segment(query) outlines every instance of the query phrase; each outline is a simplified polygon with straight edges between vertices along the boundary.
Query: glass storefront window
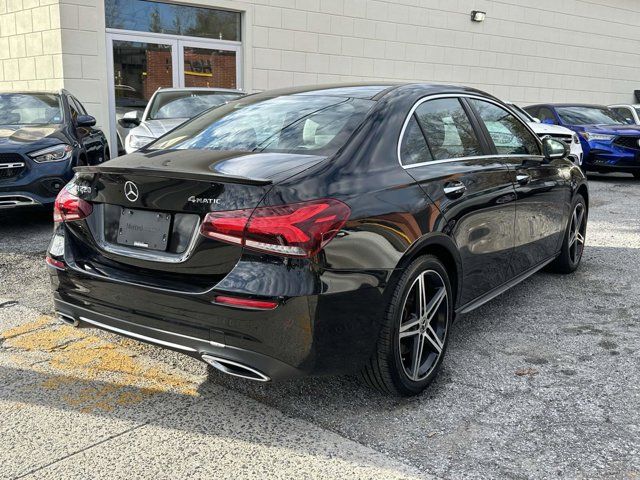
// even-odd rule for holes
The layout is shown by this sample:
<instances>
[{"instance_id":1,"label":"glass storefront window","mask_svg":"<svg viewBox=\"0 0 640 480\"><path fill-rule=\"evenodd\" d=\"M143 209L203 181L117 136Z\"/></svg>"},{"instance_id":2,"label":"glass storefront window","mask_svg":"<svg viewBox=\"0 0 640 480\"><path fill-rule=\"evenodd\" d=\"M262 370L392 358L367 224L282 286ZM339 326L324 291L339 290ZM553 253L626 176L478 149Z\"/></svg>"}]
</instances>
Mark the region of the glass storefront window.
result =
<instances>
[{"instance_id":1,"label":"glass storefront window","mask_svg":"<svg viewBox=\"0 0 640 480\"><path fill-rule=\"evenodd\" d=\"M233 89L237 88L236 79L236 52L202 48L195 48L184 46L184 85L187 87L216 87Z\"/></svg>"},{"instance_id":2,"label":"glass storefront window","mask_svg":"<svg viewBox=\"0 0 640 480\"><path fill-rule=\"evenodd\" d=\"M144 0L105 0L106 28L199 37L222 40L241 41L241 14L237 12L206 8L156 2Z\"/></svg>"}]
</instances>

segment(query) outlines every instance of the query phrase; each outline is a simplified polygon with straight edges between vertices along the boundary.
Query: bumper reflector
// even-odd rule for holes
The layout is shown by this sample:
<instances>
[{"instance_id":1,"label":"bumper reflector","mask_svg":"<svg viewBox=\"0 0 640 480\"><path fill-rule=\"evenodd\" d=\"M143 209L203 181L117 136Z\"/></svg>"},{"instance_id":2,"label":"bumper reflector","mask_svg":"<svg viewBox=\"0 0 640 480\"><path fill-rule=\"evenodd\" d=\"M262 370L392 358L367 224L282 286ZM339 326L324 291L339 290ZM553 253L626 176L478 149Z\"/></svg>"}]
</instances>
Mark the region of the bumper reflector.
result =
<instances>
[{"instance_id":1,"label":"bumper reflector","mask_svg":"<svg viewBox=\"0 0 640 480\"><path fill-rule=\"evenodd\" d=\"M55 259L49 256L46 256L45 260L46 264L54 268L61 270L65 270L66 267L64 262Z\"/></svg>"},{"instance_id":2,"label":"bumper reflector","mask_svg":"<svg viewBox=\"0 0 640 480\"><path fill-rule=\"evenodd\" d=\"M278 306L278 302L274 301L250 299L239 297L225 296L216 296L214 302L218 304L235 307L252 309L259 310L272 310Z\"/></svg>"}]
</instances>

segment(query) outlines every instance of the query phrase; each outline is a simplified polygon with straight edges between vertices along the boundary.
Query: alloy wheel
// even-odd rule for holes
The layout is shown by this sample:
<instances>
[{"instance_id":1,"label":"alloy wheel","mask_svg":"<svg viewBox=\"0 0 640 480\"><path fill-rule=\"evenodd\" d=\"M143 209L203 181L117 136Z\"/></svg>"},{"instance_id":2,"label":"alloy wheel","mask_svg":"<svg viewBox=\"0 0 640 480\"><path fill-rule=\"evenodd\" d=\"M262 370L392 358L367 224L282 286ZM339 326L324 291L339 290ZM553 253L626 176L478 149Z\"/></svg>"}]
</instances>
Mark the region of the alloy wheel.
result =
<instances>
[{"instance_id":1,"label":"alloy wheel","mask_svg":"<svg viewBox=\"0 0 640 480\"><path fill-rule=\"evenodd\" d=\"M448 328L449 305L446 286L442 277L435 270L425 270L416 278L410 288L403 307L398 336L398 347L403 369L408 378L413 381L420 381L428 377L436 366L443 352Z\"/></svg>"},{"instance_id":2,"label":"alloy wheel","mask_svg":"<svg viewBox=\"0 0 640 480\"><path fill-rule=\"evenodd\" d=\"M581 203L577 203L572 215L569 233L569 256L574 265L580 261L584 249L586 225L585 206Z\"/></svg>"}]
</instances>

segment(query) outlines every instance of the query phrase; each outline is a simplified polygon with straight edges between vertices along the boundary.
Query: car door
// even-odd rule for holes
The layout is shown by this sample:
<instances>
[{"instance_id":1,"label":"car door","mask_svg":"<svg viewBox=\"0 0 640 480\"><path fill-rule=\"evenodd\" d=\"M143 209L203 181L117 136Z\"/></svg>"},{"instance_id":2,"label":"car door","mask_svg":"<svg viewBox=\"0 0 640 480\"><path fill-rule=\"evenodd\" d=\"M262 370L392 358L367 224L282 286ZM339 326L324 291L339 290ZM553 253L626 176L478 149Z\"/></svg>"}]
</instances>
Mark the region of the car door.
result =
<instances>
[{"instance_id":1,"label":"car door","mask_svg":"<svg viewBox=\"0 0 640 480\"><path fill-rule=\"evenodd\" d=\"M486 99L468 98L467 100L481 124L492 145L493 152L500 157L500 161L510 166L517 196L516 204L515 247L511 268L511 275L517 275L537 266L554 256L559 250L562 242L570 207L571 194L569 182L571 164L566 159L547 161L542 155L540 142L534 133L519 119L498 103Z\"/></svg>"},{"instance_id":2,"label":"car door","mask_svg":"<svg viewBox=\"0 0 640 480\"><path fill-rule=\"evenodd\" d=\"M430 199L440 210L447 222L445 233L451 236L457 245L462 263L463 289L460 293L460 307L508 281L508 269L514 245L515 193L508 167L498 159L487 154L489 146L473 124L468 109L457 96L438 96L423 99L414 106L404 125L400 150L401 163L406 170L419 184Z\"/></svg>"},{"instance_id":3,"label":"car door","mask_svg":"<svg viewBox=\"0 0 640 480\"><path fill-rule=\"evenodd\" d=\"M86 153L88 164L93 165L104 162L104 154L105 148L103 137L99 130L88 126L79 126L77 123L77 117L80 115L87 115L87 112L83 105L73 96L69 94L68 101L72 119L79 141L82 145Z\"/></svg>"}]
</instances>

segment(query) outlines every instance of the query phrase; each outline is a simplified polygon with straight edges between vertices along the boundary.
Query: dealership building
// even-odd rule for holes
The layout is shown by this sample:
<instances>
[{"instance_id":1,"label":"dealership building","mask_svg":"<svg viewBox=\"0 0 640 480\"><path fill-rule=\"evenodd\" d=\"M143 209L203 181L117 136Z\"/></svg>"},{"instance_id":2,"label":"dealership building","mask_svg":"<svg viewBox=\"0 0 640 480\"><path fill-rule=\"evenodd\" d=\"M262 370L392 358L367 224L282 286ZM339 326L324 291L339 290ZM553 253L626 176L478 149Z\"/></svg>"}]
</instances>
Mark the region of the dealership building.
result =
<instances>
[{"instance_id":1,"label":"dealership building","mask_svg":"<svg viewBox=\"0 0 640 480\"><path fill-rule=\"evenodd\" d=\"M501 98L525 104L539 102L583 102L605 104L634 101L633 91L640 88L640 2L636 0L275 0L248 1L208 0L175 3L141 0L0 0L1 89L6 91L67 89L76 95L115 142L116 112L140 107L158 87L231 87L249 92L295 85L375 80L453 83L475 86Z\"/></svg>"}]
</instances>

